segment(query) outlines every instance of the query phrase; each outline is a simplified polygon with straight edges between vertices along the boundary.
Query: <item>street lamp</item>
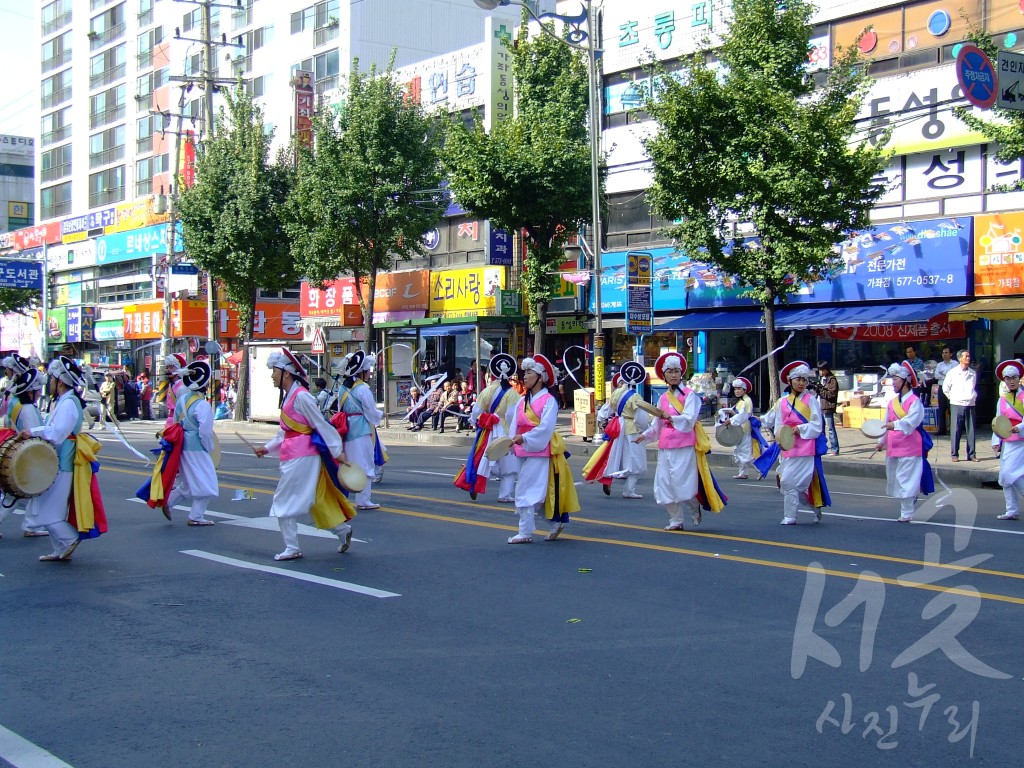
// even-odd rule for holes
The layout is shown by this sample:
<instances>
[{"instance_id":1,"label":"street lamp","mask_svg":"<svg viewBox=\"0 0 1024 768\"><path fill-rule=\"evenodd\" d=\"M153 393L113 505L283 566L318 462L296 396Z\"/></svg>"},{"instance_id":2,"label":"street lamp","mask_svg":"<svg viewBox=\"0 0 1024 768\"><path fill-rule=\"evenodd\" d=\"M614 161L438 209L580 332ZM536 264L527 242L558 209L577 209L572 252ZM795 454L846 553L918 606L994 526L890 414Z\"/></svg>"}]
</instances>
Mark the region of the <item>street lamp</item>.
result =
<instances>
[{"instance_id":1,"label":"street lamp","mask_svg":"<svg viewBox=\"0 0 1024 768\"><path fill-rule=\"evenodd\" d=\"M597 56L592 0L581 0L582 6L580 15L571 16L548 13L537 14L529 0L473 0L478 7L490 11L503 6L521 6L536 21L541 24L542 31L566 45L587 54L589 95L589 130L591 155L592 243L595 311L594 362L595 399L599 402L605 401L605 341L603 336L601 298L600 193L599 159L600 125ZM543 24L544 19L555 19L566 24L571 28L564 38L550 32ZM587 25L587 30L582 28L583 23Z\"/></svg>"}]
</instances>

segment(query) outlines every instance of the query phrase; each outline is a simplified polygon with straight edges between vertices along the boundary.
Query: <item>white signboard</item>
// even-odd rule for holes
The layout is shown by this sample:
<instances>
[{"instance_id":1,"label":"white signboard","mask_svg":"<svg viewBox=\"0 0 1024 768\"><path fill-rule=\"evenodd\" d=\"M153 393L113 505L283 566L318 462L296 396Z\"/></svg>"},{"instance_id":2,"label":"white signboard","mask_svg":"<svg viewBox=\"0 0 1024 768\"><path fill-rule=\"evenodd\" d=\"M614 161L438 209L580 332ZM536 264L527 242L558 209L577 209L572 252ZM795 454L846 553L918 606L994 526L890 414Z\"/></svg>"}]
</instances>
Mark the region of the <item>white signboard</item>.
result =
<instances>
[{"instance_id":1,"label":"white signboard","mask_svg":"<svg viewBox=\"0 0 1024 768\"><path fill-rule=\"evenodd\" d=\"M1024 58L1024 54L1000 50L997 55L997 100L995 106L1008 109L1024 110Z\"/></svg>"}]
</instances>

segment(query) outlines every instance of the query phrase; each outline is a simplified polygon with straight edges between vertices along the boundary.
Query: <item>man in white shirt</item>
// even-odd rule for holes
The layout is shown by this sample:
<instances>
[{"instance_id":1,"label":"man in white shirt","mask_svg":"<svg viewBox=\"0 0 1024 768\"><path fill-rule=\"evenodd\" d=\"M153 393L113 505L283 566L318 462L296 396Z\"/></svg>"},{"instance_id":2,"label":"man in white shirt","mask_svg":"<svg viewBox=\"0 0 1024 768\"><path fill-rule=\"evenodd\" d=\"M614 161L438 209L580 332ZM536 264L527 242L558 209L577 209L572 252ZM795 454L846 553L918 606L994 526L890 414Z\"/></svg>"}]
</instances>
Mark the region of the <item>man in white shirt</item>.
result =
<instances>
[{"instance_id":1,"label":"man in white shirt","mask_svg":"<svg viewBox=\"0 0 1024 768\"><path fill-rule=\"evenodd\" d=\"M951 440L951 457L954 462L959 461L959 450L961 437L966 433L967 445L967 457L969 461L978 462L975 450L975 413L977 374L970 366L970 353L966 350L960 350L957 354L958 365L946 373L942 389L951 404L951 425L953 429L953 436Z\"/></svg>"},{"instance_id":2,"label":"man in white shirt","mask_svg":"<svg viewBox=\"0 0 1024 768\"><path fill-rule=\"evenodd\" d=\"M942 349L941 353L942 359L936 366L934 373L938 387L938 435L949 435L949 400L943 389L946 374L958 365L953 356L953 352L950 346L946 345Z\"/></svg>"}]
</instances>

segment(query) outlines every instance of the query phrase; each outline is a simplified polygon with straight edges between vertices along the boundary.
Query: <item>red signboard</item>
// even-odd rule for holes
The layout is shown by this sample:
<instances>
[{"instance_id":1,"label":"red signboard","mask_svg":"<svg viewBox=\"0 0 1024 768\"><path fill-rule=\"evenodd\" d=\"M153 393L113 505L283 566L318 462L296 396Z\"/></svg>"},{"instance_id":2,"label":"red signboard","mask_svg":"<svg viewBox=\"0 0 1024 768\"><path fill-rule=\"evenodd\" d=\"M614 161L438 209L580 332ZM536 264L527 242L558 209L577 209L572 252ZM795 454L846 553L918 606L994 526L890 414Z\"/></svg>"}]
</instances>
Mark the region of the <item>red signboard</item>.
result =
<instances>
[{"instance_id":1,"label":"red signboard","mask_svg":"<svg viewBox=\"0 0 1024 768\"><path fill-rule=\"evenodd\" d=\"M45 244L61 244L61 227L59 222L50 222L50 223L19 229L14 232L15 247L20 250L39 247Z\"/></svg>"},{"instance_id":2,"label":"red signboard","mask_svg":"<svg viewBox=\"0 0 1024 768\"><path fill-rule=\"evenodd\" d=\"M315 98L313 82L313 73L306 71L297 71L293 80L295 109L294 116L295 135L299 144L306 146L312 146L313 141L312 126Z\"/></svg>"}]
</instances>

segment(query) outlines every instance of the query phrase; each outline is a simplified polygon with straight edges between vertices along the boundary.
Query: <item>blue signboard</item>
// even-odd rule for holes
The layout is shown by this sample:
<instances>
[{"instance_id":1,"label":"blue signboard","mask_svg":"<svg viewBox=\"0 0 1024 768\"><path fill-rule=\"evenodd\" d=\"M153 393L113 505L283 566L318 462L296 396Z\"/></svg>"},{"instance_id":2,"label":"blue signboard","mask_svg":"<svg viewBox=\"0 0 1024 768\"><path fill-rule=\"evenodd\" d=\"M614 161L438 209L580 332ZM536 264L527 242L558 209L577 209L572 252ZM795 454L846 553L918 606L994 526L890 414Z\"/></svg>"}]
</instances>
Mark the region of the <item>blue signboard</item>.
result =
<instances>
[{"instance_id":1,"label":"blue signboard","mask_svg":"<svg viewBox=\"0 0 1024 768\"><path fill-rule=\"evenodd\" d=\"M0 260L0 288L13 288L41 290L43 285L42 264L35 262L12 260Z\"/></svg>"},{"instance_id":2,"label":"blue signboard","mask_svg":"<svg viewBox=\"0 0 1024 768\"><path fill-rule=\"evenodd\" d=\"M670 247L648 249L642 252L651 256L653 279L652 302L654 312L682 312L686 307L685 281L674 279L675 271L689 264L689 258ZM627 307L627 291L628 253L636 254L640 251L605 252L602 256L600 275L602 313L625 314ZM589 311L594 312L594 298L591 292Z\"/></svg>"},{"instance_id":3,"label":"blue signboard","mask_svg":"<svg viewBox=\"0 0 1024 768\"><path fill-rule=\"evenodd\" d=\"M486 224L487 234L488 264L496 266L513 266L513 259L512 237L509 232L493 225L489 220Z\"/></svg>"},{"instance_id":4,"label":"blue signboard","mask_svg":"<svg viewBox=\"0 0 1024 768\"><path fill-rule=\"evenodd\" d=\"M627 299L626 332L633 335L646 335L653 331L652 289L650 285L638 285L632 284L627 287Z\"/></svg>"},{"instance_id":5,"label":"blue signboard","mask_svg":"<svg viewBox=\"0 0 1024 768\"><path fill-rule=\"evenodd\" d=\"M167 254L167 225L155 225L144 228L103 236L96 239L96 259L99 264L104 264L150 258L159 253ZM175 241L175 253L185 250L180 221L177 225Z\"/></svg>"},{"instance_id":6,"label":"blue signboard","mask_svg":"<svg viewBox=\"0 0 1024 768\"><path fill-rule=\"evenodd\" d=\"M116 209L112 207L80 216L66 218L61 223L61 236L81 232L86 232L116 224Z\"/></svg>"},{"instance_id":7,"label":"blue signboard","mask_svg":"<svg viewBox=\"0 0 1024 768\"><path fill-rule=\"evenodd\" d=\"M66 339L70 342L90 342L94 340L95 310L94 306L82 306L67 308Z\"/></svg>"},{"instance_id":8,"label":"blue signboard","mask_svg":"<svg viewBox=\"0 0 1024 768\"><path fill-rule=\"evenodd\" d=\"M172 265L171 272L176 275L199 275L199 270L198 266L192 263L184 262L180 262Z\"/></svg>"}]
</instances>

